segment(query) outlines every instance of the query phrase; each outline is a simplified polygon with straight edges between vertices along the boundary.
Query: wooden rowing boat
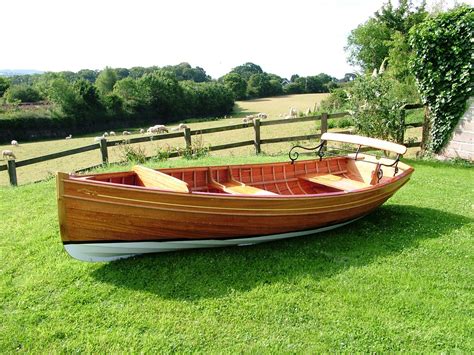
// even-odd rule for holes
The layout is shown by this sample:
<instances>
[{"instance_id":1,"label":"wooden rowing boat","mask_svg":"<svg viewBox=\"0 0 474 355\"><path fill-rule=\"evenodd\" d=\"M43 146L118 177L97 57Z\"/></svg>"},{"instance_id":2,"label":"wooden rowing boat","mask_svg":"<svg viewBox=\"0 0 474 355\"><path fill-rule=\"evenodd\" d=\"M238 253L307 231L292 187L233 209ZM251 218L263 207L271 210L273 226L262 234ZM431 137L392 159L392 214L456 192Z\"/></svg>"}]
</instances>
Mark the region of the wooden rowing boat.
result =
<instances>
[{"instance_id":1,"label":"wooden rowing boat","mask_svg":"<svg viewBox=\"0 0 474 355\"><path fill-rule=\"evenodd\" d=\"M181 249L250 244L315 233L347 224L371 212L383 203L409 180L414 169L398 160L407 148L397 144L364 137L328 133L323 135L316 159L297 161L297 153L289 152L292 162L222 166L162 169L158 170L137 166L131 171L78 176L62 173L57 174L58 207L61 237L67 253L78 259L89 261L108 261L140 254ZM351 143L358 145L357 153L326 157L327 141ZM396 159L380 158L359 152L362 145L397 153Z\"/></svg>"}]
</instances>

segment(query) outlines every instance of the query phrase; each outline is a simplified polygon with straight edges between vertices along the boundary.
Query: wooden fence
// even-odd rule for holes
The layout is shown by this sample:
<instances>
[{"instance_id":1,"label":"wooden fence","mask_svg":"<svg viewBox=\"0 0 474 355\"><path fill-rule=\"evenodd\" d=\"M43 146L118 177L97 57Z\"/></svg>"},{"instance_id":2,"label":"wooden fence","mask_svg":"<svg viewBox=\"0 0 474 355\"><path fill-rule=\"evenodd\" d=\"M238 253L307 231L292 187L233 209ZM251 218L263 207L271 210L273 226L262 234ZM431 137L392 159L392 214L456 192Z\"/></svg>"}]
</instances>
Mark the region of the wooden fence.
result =
<instances>
[{"instance_id":1,"label":"wooden fence","mask_svg":"<svg viewBox=\"0 0 474 355\"><path fill-rule=\"evenodd\" d=\"M197 135L203 135L212 133L243 129L253 126L254 130L254 139L220 145L210 147L210 151L224 150L234 148L253 145L257 154L261 153L261 145L275 143L307 140L320 138L323 133L327 132L328 126L328 119L336 119L348 116L347 112L330 114L324 113L320 115L288 119L283 119L264 121L257 119L253 123L247 124L244 123L218 127L195 130L187 128L182 132L171 133L127 139L123 140L129 144L163 140L180 137L184 138L186 149L190 149L192 145L192 136ZM103 164L107 164L109 160L108 155L108 147L117 145L118 141L107 141L104 137L97 143L65 151L50 154L43 156L18 161L12 160L8 160L6 165L0 165L0 172L7 170L8 172L10 184L14 186L18 185L16 169L17 168L50 160L98 149L100 151ZM308 121L321 121L320 128L320 134L315 134L275 138L261 139L261 127L266 126L304 122ZM409 104L404 107L402 119L404 119L406 110L422 108L422 104ZM170 158L179 156L179 151L174 151L169 154ZM420 146L420 142L404 144L409 147ZM410 127L422 127L423 123L409 124ZM87 170L97 166L80 169ZM344 131L340 133L347 133L350 131ZM400 139L403 140L403 133Z\"/></svg>"}]
</instances>

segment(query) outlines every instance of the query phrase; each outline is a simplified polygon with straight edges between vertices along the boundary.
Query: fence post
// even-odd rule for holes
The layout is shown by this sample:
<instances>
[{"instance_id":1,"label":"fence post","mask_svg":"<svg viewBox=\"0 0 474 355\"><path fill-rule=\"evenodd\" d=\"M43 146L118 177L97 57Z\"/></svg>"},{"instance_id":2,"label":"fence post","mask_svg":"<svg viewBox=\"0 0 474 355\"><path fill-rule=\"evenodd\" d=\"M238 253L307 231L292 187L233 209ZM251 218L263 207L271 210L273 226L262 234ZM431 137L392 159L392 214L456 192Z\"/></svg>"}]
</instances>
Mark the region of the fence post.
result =
<instances>
[{"instance_id":1,"label":"fence post","mask_svg":"<svg viewBox=\"0 0 474 355\"><path fill-rule=\"evenodd\" d=\"M185 128L184 131L184 136L187 150L191 149L192 144L191 139L191 129L189 128Z\"/></svg>"},{"instance_id":2,"label":"fence post","mask_svg":"<svg viewBox=\"0 0 474 355\"><path fill-rule=\"evenodd\" d=\"M256 154L260 154L261 152L261 148L260 130L260 118L259 120L258 118L253 121L255 134L254 144L256 152Z\"/></svg>"},{"instance_id":3,"label":"fence post","mask_svg":"<svg viewBox=\"0 0 474 355\"><path fill-rule=\"evenodd\" d=\"M9 174L10 185L15 186L17 186L17 182L16 165L15 160L7 160L8 176Z\"/></svg>"},{"instance_id":4,"label":"fence post","mask_svg":"<svg viewBox=\"0 0 474 355\"><path fill-rule=\"evenodd\" d=\"M430 113L429 106L425 104L424 109L424 118L422 130L421 152L422 154L428 149L429 139L429 135L431 127L430 118Z\"/></svg>"},{"instance_id":5,"label":"fence post","mask_svg":"<svg viewBox=\"0 0 474 355\"><path fill-rule=\"evenodd\" d=\"M103 137L100 141L100 149L102 157L102 160L103 164L107 164L108 162L108 157L107 140L104 138Z\"/></svg>"},{"instance_id":6,"label":"fence post","mask_svg":"<svg viewBox=\"0 0 474 355\"><path fill-rule=\"evenodd\" d=\"M328 129L328 113L322 113L321 116L321 126L320 124L321 132L321 136L324 133L326 133Z\"/></svg>"},{"instance_id":7,"label":"fence post","mask_svg":"<svg viewBox=\"0 0 474 355\"><path fill-rule=\"evenodd\" d=\"M397 143L402 144L404 143L404 137L406 128L405 124L406 114L406 110L404 106L401 111L400 124L400 128L397 139Z\"/></svg>"}]
</instances>

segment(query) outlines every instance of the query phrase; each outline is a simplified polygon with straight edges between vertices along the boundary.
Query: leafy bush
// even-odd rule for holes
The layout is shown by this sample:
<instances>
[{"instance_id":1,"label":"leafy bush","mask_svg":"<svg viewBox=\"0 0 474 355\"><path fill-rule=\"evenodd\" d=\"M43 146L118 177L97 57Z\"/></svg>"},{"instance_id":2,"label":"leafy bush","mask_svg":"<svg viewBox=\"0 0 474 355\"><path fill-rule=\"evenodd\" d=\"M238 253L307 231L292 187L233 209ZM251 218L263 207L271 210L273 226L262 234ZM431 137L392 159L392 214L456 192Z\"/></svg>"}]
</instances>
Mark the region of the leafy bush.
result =
<instances>
[{"instance_id":1,"label":"leafy bush","mask_svg":"<svg viewBox=\"0 0 474 355\"><path fill-rule=\"evenodd\" d=\"M354 126L354 120L348 117L345 117L338 119L336 122L338 128L345 128L349 127Z\"/></svg>"},{"instance_id":2,"label":"leafy bush","mask_svg":"<svg viewBox=\"0 0 474 355\"><path fill-rule=\"evenodd\" d=\"M157 161L164 161L168 160L171 154L171 147L168 145L164 146L157 146L157 148L155 154L152 159L152 160Z\"/></svg>"},{"instance_id":3,"label":"leafy bush","mask_svg":"<svg viewBox=\"0 0 474 355\"><path fill-rule=\"evenodd\" d=\"M31 86L25 85L13 85L8 88L4 94L5 98L6 98L7 102L36 102L41 101L42 98L40 94L36 89Z\"/></svg>"},{"instance_id":4,"label":"leafy bush","mask_svg":"<svg viewBox=\"0 0 474 355\"><path fill-rule=\"evenodd\" d=\"M144 164L147 160L145 150L142 146L138 146L134 147L125 140L117 144L119 151L120 156L122 161Z\"/></svg>"},{"instance_id":5,"label":"leafy bush","mask_svg":"<svg viewBox=\"0 0 474 355\"><path fill-rule=\"evenodd\" d=\"M429 104L431 125L429 148L435 152L439 152L447 142L464 111L466 102L472 91L473 76L472 53L474 53L474 9L466 5L441 14L418 25L410 31L410 44L413 48L415 55L412 61L412 68L417 80L418 87L421 93L423 103Z\"/></svg>"},{"instance_id":6,"label":"leafy bush","mask_svg":"<svg viewBox=\"0 0 474 355\"><path fill-rule=\"evenodd\" d=\"M208 156L210 151L210 147L209 145L205 145L203 141L202 136L195 136L195 137L192 141L191 146L186 148L178 148L178 151L179 155L185 159L191 160L194 159L200 159L200 158Z\"/></svg>"},{"instance_id":7,"label":"leafy bush","mask_svg":"<svg viewBox=\"0 0 474 355\"><path fill-rule=\"evenodd\" d=\"M329 113L334 112L339 112L343 111L347 108L348 104L348 99L347 90L340 88L338 88L333 90L329 96L320 103L318 111L321 112L325 112Z\"/></svg>"},{"instance_id":8,"label":"leafy bush","mask_svg":"<svg viewBox=\"0 0 474 355\"><path fill-rule=\"evenodd\" d=\"M398 100L393 94L394 81L380 75L375 77L367 76L362 76L354 80L354 84L350 91L350 96L349 101L351 113L354 120L356 130L364 135L380 138L388 140L400 141L404 130L403 114L401 108L403 103Z\"/></svg>"},{"instance_id":9,"label":"leafy bush","mask_svg":"<svg viewBox=\"0 0 474 355\"><path fill-rule=\"evenodd\" d=\"M2 97L7 89L10 87L10 81L7 79L3 77L0 77L0 97Z\"/></svg>"},{"instance_id":10,"label":"leafy bush","mask_svg":"<svg viewBox=\"0 0 474 355\"><path fill-rule=\"evenodd\" d=\"M222 79L223 84L230 89L233 93L235 100L240 100L245 99L247 90L247 82L242 78L240 74L231 72L231 73L226 74Z\"/></svg>"},{"instance_id":11,"label":"leafy bush","mask_svg":"<svg viewBox=\"0 0 474 355\"><path fill-rule=\"evenodd\" d=\"M329 119L327 123L327 128L330 129L336 128L337 126L336 120L333 119Z\"/></svg>"}]
</instances>

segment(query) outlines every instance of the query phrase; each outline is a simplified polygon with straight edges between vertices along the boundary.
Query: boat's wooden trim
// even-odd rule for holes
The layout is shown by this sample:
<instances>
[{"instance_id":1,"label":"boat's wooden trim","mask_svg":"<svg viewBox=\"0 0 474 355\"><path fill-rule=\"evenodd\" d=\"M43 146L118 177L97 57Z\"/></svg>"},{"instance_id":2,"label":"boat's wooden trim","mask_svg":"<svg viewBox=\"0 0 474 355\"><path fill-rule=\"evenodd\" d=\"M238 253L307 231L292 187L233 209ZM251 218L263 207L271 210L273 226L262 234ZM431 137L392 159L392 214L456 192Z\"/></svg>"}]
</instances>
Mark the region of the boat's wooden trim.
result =
<instances>
[{"instance_id":1,"label":"boat's wooden trim","mask_svg":"<svg viewBox=\"0 0 474 355\"><path fill-rule=\"evenodd\" d=\"M66 208L64 198L64 181L69 179L69 174L61 172L58 172L56 176L57 197L58 211L58 218L61 236L62 239L64 240L68 239L67 228L65 228L66 218Z\"/></svg>"},{"instance_id":2,"label":"boat's wooden trim","mask_svg":"<svg viewBox=\"0 0 474 355\"><path fill-rule=\"evenodd\" d=\"M151 169L143 166L136 165L132 169L137 175L139 179L143 186L147 187L158 188L162 190L172 191L177 192L184 192L189 193L190 191L187 183L183 181L171 176L156 170Z\"/></svg>"},{"instance_id":3,"label":"boat's wooden trim","mask_svg":"<svg viewBox=\"0 0 474 355\"><path fill-rule=\"evenodd\" d=\"M325 133L321 136L321 140L332 141L344 143L348 143L367 146L378 149L382 150L389 151L402 155L406 153L407 148L405 146L391 142L373 138L360 136L356 135L352 135L337 133Z\"/></svg>"}]
</instances>

